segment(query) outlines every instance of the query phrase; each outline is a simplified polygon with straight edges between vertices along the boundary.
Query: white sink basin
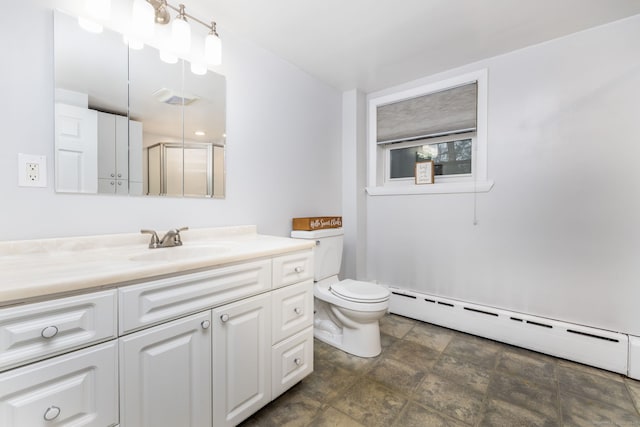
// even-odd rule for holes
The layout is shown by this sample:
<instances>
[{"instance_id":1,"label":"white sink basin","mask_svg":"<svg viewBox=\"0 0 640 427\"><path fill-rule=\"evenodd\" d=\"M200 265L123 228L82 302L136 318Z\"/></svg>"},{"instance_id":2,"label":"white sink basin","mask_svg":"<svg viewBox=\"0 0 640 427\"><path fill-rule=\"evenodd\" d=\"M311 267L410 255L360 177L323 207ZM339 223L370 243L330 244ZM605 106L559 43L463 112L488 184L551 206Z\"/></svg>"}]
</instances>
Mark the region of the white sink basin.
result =
<instances>
[{"instance_id":1,"label":"white sink basin","mask_svg":"<svg viewBox=\"0 0 640 427\"><path fill-rule=\"evenodd\" d=\"M149 251L141 254L130 257L128 260L140 262L166 262L216 256L227 252L231 249L229 246L215 245L204 245L202 246L184 246L165 248L149 249Z\"/></svg>"}]
</instances>

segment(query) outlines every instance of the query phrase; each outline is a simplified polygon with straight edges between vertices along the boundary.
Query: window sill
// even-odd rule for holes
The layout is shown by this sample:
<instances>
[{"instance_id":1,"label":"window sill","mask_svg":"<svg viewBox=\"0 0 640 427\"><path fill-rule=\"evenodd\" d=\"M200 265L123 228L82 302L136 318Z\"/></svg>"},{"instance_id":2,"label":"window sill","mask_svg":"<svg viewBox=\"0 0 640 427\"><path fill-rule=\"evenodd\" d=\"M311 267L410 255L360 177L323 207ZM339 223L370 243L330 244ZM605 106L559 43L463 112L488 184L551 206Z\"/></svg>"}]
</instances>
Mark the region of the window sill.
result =
<instances>
[{"instance_id":1,"label":"window sill","mask_svg":"<svg viewBox=\"0 0 640 427\"><path fill-rule=\"evenodd\" d=\"M494 184L494 180L485 180L474 182L442 183L419 185L366 187L367 195L374 196L401 195L441 194L485 192L489 192Z\"/></svg>"}]
</instances>

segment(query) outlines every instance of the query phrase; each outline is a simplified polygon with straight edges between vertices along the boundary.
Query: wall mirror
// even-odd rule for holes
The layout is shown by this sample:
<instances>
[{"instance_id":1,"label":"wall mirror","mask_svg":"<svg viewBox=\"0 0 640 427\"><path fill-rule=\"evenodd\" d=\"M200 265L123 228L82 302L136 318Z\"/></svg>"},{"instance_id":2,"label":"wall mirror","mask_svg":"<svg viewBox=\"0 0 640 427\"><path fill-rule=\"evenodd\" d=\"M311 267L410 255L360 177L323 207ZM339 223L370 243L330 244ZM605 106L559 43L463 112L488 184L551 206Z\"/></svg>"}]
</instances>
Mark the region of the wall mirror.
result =
<instances>
[{"instance_id":1,"label":"wall mirror","mask_svg":"<svg viewBox=\"0 0 640 427\"><path fill-rule=\"evenodd\" d=\"M189 63L182 60L170 65L160 59L158 50L148 45L139 50L129 49L118 32L106 29L101 34L90 33L79 27L76 18L59 11L54 11L55 101L55 187L57 192L74 193L201 197L223 198L225 194L225 154L226 82L225 77L209 70L204 76L191 73Z\"/></svg>"}]
</instances>

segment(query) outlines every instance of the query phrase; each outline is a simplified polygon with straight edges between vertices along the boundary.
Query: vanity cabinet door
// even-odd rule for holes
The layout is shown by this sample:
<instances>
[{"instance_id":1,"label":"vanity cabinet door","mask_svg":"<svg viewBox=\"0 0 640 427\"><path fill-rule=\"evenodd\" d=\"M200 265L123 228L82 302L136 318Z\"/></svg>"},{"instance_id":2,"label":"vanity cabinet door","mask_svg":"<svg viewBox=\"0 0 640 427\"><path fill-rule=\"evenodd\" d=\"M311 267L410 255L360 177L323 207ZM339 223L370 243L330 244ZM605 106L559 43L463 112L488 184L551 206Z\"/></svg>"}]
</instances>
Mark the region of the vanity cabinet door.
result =
<instances>
[{"instance_id":1,"label":"vanity cabinet door","mask_svg":"<svg viewBox=\"0 0 640 427\"><path fill-rule=\"evenodd\" d=\"M281 342L273 347L272 386L272 399L276 398L308 375L313 371L313 327L310 326L301 332Z\"/></svg>"},{"instance_id":2,"label":"vanity cabinet door","mask_svg":"<svg viewBox=\"0 0 640 427\"><path fill-rule=\"evenodd\" d=\"M313 278L314 262L313 251L309 250L281 256L273 258L273 289L293 284Z\"/></svg>"},{"instance_id":3,"label":"vanity cabinet door","mask_svg":"<svg viewBox=\"0 0 640 427\"><path fill-rule=\"evenodd\" d=\"M271 295L267 293L217 308L212 311L213 335L213 423L214 427L235 426L251 415L271 400Z\"/></svg>"},{"instance_id":4,"label":"vanity cabinet door","mask_svg":"<svg viewBox=\"0 0 640 427\"><path fill-rule=\"evenodd\" d=\"M120 338L120 422L122 427L209 427L211 423L211 324L210 310L157 326Z\"/></svg>"},{"instance_id":5,"label":"vanity cabinet door","mask_svg":"<svg viewBox=\"0 0 640 427\"><path fill-rule=\"evenodd\" d=\"M0 309L0 371L4 370L95 343L117 337L117 302L115 290L110 290L37 303L14 306Z\"/></svg>"},{"instance_id":6,"label":"vanity cabinet door","mask_svg":"<svg viewBox=\"0 0 640 427\"><path fill-rule=\"evenodd\" d=\"M272 293L272 307L273 311L272 334L272 343L275 344L313 324L313 280L308 280L301 283L274 290Z\"/></svg>"},{"instance_id":7,"label":"vanity cabinet door","mask_svg":"<svg viewBox=\"0 0 640 427\"><path fill-rule=\"evenodd\" d=\"M248 262L169 278L150 281L137 285L120 288L119 294L120 334L161 322L189 314L263 292L271 290L271 260L260 260L262 261Z\"/></svg>"},{"instance_id":8,"label":"vanity cabinet door","mask_svg":"<svg viewBox=\"0 0 640 427\"><path fill-rule=\"evenodd\" d=\"M108 342L19 368L0 374L0 425L4 427L87 426L103 427L118 425L118 389L117 340Z\"/></svg>"}]
</instances>

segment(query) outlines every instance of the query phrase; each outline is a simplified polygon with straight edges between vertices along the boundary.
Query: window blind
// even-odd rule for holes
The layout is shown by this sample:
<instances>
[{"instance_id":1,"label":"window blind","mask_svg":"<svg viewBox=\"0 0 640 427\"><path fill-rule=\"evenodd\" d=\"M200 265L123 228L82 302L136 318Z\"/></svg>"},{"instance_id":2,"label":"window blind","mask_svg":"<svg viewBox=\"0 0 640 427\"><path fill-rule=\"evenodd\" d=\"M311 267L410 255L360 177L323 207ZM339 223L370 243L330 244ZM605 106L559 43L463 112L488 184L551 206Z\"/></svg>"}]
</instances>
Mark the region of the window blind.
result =
<instances>
[{"instance_id":1,"label":"window blind","mask_svg":"<svg viewBox=\"0 0 640 427\"><path fill-rule=\"evenodd\" d=\"M477 121L477 81L468 84L389 104L377 106L377 144L384 144L451 134L475 130Z\"/></svg>"}]
</instances>

